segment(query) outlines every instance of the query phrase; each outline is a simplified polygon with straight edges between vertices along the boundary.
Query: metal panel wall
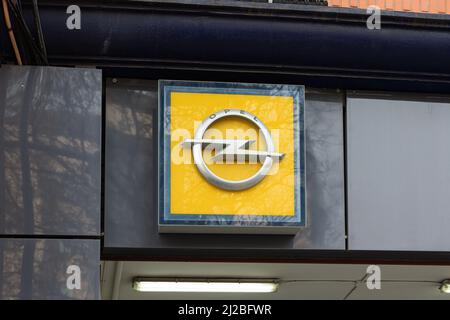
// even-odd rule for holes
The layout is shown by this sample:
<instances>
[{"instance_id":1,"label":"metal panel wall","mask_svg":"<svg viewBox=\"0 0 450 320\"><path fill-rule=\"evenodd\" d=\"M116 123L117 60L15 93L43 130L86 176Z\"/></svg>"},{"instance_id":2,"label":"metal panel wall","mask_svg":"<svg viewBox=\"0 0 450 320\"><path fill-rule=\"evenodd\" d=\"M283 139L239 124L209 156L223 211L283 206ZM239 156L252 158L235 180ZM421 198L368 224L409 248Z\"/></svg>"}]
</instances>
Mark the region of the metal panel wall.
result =
<instances>
[{"instance_id":1,"label":"metal panel wall","mask_svg":"<svg viewBox=\"0 0 450 320\"><path fill-rule=\"evenodd\" d=\"M296 237L289 236L245 235L225 235L159 234L157 230L157 163L158 141L156 136L158 99L156 81L146 81L118 79L114 81L108 80L106 86L105 187L105 246L106 250L118 248L164 249L197 249L209 249L253 249L253 253L260 249L345 249L344 179L343 142L342 94L331 91L308 91L306 97L306 174L308 227L298 233ZM129 249L128 256L132 255L133 251Z\"/></svg>"},{"instance_id":2,"label":"metal panel wall","mask_svg":"<svg viewBox=\"0 0 450 320\"><path fill-rule=\"evenodd\" d=\"M347 106L348 168L348 202L349 250L405 250L450 251L450 220L449 216L450 198L450 146L448 142L450 135L450 98L443 98L420 96L405 96L394 94L375 94L353 93L348 96Z\"/></svg>"},{"instance_id":3,"label":"metal panel wall","mask_svg":"<svg viewBox=\"0 0 450 320\"><path fill-rule=\"evenodd\" d=\"M2 66L0 70L0 235L85 235L94 236L100 234L101 156L101 71L87 69Z\"/></svg>"},{"instance_id":4,"label":"metal panel wall","mask_svg":"<svg viewBox=\"0 0 450 320\"><path fill-rule=\"evenodd\" d=\"M100 252L101 156L101 110L102 78L101 71L70 68L1 66L0 71L0 299L99 299ZM78 279L72 278L74 286L67 283L71 276L78 277L77 270L68 269L69 265L79 269L80 288L76 286Z\"/></svg>"},{"instance_id":5,"label":"metal panel wall","mask_svg":"<svg viewBox=\"0 0 450 320\"><path fill-rule=\"evenodd\" d=\"M100 299L100 275L99 268L100 240L58 239L0 239L0 299L20 299L24 300L35 299ZM74 289L67 286L67 281L72 284L70 277L73 273L69 266L78 266L80 271L80 289Z\"/></svg>"}]
</instances>

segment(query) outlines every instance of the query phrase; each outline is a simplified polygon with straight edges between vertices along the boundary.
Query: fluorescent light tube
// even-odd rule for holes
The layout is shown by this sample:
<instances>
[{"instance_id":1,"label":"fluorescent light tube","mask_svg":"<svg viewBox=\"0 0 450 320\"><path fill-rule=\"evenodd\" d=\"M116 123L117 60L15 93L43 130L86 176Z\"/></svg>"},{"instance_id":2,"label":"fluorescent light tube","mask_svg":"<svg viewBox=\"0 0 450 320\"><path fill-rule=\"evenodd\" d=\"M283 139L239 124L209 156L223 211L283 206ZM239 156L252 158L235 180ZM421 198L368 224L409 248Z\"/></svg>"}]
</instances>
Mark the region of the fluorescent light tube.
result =
<instances>
[{"instance_id":1,"label":"fluorescent light tube","mask_svg":"<svg viewBox=\"0 0 450 320\"><path fill-rule=\"evenodd\" d=\"M278 283L271 281L260 282L256 280L238 280L234 281L228 280L207 280L203 281L189 280L173 280L175 281L154 279L136 278L133 283L133 288L138 291L143 292L198 292L237 293L271 293L276 291L278 287Z\"/></svg>"}]
</instances>

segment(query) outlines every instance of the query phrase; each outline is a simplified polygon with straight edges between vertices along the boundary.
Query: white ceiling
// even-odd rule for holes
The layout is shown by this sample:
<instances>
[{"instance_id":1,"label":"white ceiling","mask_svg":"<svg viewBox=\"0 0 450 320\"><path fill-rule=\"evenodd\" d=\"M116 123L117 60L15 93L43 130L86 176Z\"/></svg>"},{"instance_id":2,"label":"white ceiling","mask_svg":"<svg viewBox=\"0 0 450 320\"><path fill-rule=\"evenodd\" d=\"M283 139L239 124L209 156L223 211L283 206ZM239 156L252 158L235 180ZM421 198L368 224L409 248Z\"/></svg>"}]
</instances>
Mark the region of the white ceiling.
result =
<instances>
[{"instance_id":1,"label":"white ceiling","mask_svg":"<svg viewBox=\"0 0 450 320\"><path fill-rule=\"evenodd\" d=\"M383 299L445 299L450 300L450 294L443 294L438 290L439 282L445 279L450 279L450 266L415 266L381 265L381 290L368 290L365 283L367 265L276 263L237 263L203 262L121 262L105 261L102 265L102 293L103 299L169 299L191 300L224 299L243 300L248 299ZM262 294L239 294L165 293L146 293L138 292L132 289L132 278L137 277L161 277L236 278L274 278L282 280L279 289L276 293Z\"/></svg>"}]
</instances>

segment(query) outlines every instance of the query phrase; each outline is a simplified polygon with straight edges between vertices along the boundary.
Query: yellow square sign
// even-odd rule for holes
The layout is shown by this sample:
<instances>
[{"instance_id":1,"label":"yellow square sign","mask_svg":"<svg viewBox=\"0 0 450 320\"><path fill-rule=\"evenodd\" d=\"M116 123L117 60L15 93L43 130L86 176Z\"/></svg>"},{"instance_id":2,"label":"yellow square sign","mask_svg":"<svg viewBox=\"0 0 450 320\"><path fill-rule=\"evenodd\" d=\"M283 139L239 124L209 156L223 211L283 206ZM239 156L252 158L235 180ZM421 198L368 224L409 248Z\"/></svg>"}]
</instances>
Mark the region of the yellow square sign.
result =
<instances>
[{"instance_id":1,"label":"yellow square sign","mask_svg":"<svg viewBox=\"0 0 450 320\"><path fill-rule=\"evenodd\" d=\"M299 86L186 82L174 81L160 81L160 232L171 232L276 233L293 233L304 224L304 163L303 122L304 88Z\"/></svg>"}]
</instances>

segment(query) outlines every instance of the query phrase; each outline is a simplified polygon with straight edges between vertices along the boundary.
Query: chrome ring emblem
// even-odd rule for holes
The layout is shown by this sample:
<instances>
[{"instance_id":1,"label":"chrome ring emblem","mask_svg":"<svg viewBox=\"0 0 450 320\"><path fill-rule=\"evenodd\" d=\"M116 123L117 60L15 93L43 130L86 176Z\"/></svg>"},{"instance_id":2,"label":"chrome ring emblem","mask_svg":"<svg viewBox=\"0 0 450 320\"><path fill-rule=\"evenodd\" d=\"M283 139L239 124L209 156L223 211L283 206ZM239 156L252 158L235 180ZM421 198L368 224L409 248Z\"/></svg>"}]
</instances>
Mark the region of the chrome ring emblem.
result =
<instances>
[{"instance_id":1,"label":"chrome ring emblem","mask_svg":"<svg viewBox=\"0 0 450 320\"><path fill-rule=\"evenodd\" d=\"M194 161L199 171L208 182L222 189L235 191L248 189L261 181L268 173L274 163L274 159L281 160L285 154L275 152L274 142L270 133L266 126L254 115L246 111L234 109L226 109L212 114L201 123L197 130L193 139L186 139L183 143L183 147L192 147ZM248 150L249 146L256 141L252 140L226 140L202 139L206 131L215 121L226 117L238 117L246 119L258 127L265 141L266 147L265 151ZM257 157L264 160L260 169L251 177L237 181L224 179L218 176L209 169L203 158L203 147L211 145L219 150L211 160L216 161L224 156L232 156Z\"/></svg>"}]
</instances>

